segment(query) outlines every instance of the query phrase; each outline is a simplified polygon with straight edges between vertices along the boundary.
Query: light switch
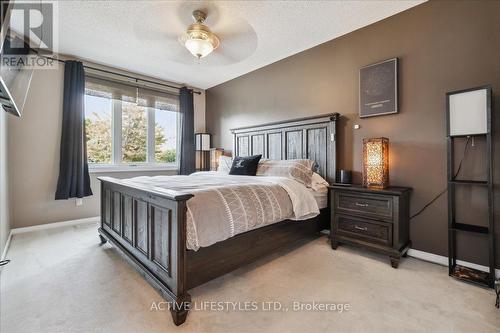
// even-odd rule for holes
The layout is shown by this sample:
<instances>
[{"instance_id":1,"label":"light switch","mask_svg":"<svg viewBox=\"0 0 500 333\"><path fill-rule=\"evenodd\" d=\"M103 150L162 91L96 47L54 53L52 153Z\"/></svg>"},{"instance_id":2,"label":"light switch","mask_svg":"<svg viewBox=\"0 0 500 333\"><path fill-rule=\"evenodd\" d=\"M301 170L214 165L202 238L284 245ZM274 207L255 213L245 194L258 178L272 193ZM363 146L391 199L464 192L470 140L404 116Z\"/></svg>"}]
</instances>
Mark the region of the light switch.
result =
<instances>
[{"instance_id":1,"label":"light switch","mask_svg":"<svg viewBox=\"0 0 500 333\"><path fill-rule=\"evenodd\" d=\"M359 124L355 124L354 127L355 130L360 129L360 125Z\"/></svg>"}]
</instances>

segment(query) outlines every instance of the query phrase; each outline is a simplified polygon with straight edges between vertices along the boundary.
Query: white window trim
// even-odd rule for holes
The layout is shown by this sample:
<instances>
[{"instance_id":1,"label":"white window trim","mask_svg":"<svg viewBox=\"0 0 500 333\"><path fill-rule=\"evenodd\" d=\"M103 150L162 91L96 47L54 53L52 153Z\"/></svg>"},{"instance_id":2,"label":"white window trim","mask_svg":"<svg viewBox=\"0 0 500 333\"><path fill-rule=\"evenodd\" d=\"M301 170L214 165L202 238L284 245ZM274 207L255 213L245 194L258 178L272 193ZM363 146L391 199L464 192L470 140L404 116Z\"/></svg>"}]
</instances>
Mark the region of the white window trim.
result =
<instances>
[{"instance_id":1,"label":"white window trim","mask_svg":"<svg viewBox=\"0 0 500 333\"><path fill-rule=\"evenodd\" d=\"M112 125L112 158L111 158L113 166L118 166L122 164L122 119L122 101L112 99L112 120L111 118Z\"/></svg>"},{"instance_id":2,"label":"white window trim","mask_svg":"<svg viewBox=\"0 0 500 333\"><path fill-rule=\"evenodd\" d=\"M98 173L126 172L135 172L158 171L178 171L178 163L166 163L162 164L154 163L138 163L129 165L125 164L120 165L106 164L89 164L89 173L93 174Z\"/></svg>"},{"instance_id":3,"label":"white window trim","mask_svg":"<svg viewBox=\"0 0 500 333\"><path fill-rule=\"evenodd\" d=\"M147 114L147 119L148 123L147 128L147 161L150 163L154 164L156 163L155 156L155 128L156 124L155 119L155 109L150 107L149 106L146 110Z\"/></svg>"}]
</instances>

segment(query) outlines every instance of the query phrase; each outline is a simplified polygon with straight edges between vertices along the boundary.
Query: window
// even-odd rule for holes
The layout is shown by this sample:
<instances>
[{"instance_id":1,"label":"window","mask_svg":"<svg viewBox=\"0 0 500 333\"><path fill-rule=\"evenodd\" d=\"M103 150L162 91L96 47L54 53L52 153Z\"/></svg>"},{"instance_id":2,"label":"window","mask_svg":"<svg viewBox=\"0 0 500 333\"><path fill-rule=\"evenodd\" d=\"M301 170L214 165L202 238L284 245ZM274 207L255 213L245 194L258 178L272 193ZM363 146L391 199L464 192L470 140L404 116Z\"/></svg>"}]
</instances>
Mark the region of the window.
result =
<instances>
[{"instance_id":1,"label":"window","mask_svg":"<svg viewBox=\"0 0 500 333\"><path fill-rule=\"evenodd\" d=\"M171 93L93 77L87 75L85 94L85 121L87 141L87 156L91 170L129 170L133 168L142 169L146 168L153 169L177 166L177 140L179 97Z\"/></svg>"},{"instance_id":2,"label":"window","mask_svg":"<svg viewBox=\"0 0 500 333\"><path fill-rule=\"evenodd\" d=\"M97 163L112 164L112 100L104 98L89 95L85 95L85 126L87 138L87 154L89 163Z\"/></svg>"}]
</instances>

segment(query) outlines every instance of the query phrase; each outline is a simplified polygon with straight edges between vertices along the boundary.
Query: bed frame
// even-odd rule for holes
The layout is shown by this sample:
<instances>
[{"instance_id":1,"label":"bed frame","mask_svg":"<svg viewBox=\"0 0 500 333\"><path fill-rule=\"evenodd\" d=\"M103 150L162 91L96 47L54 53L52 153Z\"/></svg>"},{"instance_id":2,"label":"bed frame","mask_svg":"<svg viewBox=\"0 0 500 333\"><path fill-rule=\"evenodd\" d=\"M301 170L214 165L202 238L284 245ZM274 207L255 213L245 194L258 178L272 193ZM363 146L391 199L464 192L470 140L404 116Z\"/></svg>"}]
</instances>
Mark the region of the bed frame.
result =
<instances>
[{"instance_id":1,"label":"bed frame","mask_svg":"<svg viewBox=\"0 0 500 333\"><path fill-rule=\"evenodd\" d=\"M287 220L241 234L197 251L187 250L186 245L186 203L193 195L184 193L131 186L118 179L107 177L100 177L101 185L101 221L99 231L102 244L109 241L169 303L174 323L179 326L186 320L191 300L188 290L229 272L298 241L318 237L319 231L329 226L329 209L322 210L320 215L307 221L295 221ZM262 154L263 158L280 159L309 158L316 161L319 167L317 172L330 182L335 182L336 158L336 124L339 114L324 115L243 128L233 129L234 141L234 153L238 156Z\"/></svg>"}]
</instances>

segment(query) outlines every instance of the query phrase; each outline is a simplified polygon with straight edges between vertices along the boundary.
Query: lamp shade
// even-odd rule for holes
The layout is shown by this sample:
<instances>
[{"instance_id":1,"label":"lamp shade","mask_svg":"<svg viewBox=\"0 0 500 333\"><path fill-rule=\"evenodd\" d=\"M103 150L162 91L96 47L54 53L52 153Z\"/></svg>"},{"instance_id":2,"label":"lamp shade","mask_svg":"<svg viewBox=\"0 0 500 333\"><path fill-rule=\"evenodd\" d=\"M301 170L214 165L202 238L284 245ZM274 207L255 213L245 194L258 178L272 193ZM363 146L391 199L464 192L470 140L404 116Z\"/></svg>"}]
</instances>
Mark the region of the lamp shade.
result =
<instances>
[{"instance_id":1,"label":"lamp shade","mask_svg":"<svg viewBox=\"0 0 500 333\"><path fill-rule=\"evenodd\" d=\"M219 148L212 148L210 151L210 170L213 171L217 171L220 157L224 154L224 150Z\"/></svg>"},{"instance_id":2,"label":"lamp shade","mask_svg":"<svg viewBox=\"0 0 500 333\"><path fill-rule=\"evenodd\" d=\"M363 139L363 185L367 187L386 188L389 183L389 140L386 138L373 138L369 139Z\"/></svg>"},{"instance_id":3,"label":"lamp shade","mask_svg":"<svg viewBox=\"0 0 500 333\"><path fill-rule=\"evenodd\" d=\"M470 89L463 91L447 93L449 132L449 136L455 136L484 134L488 133L488 109L491 103L491 87L483 87L485 88Z\"/></svg>"},{"instance_id":4,"label":"lamp shade","mask_svg":"<svg viewBox=\"0 0 500 333\"><path fill-rule=\"evenodd\" d=\"M196 133L195 136L196 148L195 146L196 151L210 151L210 147L211 143L210 144L211 135L207 133Z\"/></svg>"}]
</instances>

